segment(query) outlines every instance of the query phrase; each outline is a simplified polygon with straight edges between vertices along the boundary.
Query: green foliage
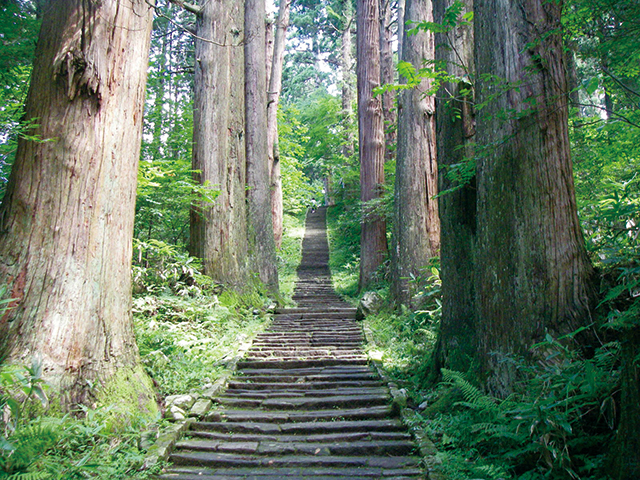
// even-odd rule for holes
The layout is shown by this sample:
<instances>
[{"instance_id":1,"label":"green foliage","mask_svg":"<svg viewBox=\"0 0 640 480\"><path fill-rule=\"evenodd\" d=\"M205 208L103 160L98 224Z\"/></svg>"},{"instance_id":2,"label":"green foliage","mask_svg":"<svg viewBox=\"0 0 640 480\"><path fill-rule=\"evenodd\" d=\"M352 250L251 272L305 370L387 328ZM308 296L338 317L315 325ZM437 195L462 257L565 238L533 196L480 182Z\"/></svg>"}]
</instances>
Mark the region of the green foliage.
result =
<instances>
[{"instance_id":1,"label":"green foliage","mask_svg":"<svg viewBox=\"0 0 640 480\"><path fill-rule=\"evenodd\" d=\"M218 296L181 297L169 294L141 296L134 298L134 317L137 340L145 369L155 381L162 396L187 392L191 389L215 381L226 369L228 361L234 357L240 345L262 329L267 318L259 307L266 301L257 295L242 296L226 290Z\"/></svg>"},{"instance_id":2,"label":"green foliage","mask_svg":"<svg viewBox=\"0 0 640 480\"><path fill-rule=\"evenodd\" d=\"M544 361L533 365L522 359L508 358L503 361L513 362L522 375L515 392L506 399L497 399L487 395L473 382L461 373L442 370L444 381L437 392L441 397L458 398L454 408L439 410L433 396L427 399L435 408L428 407L423 414L417 416L419 427L427 430L432 437L437 439L443 454L443 468L453 478L494 478L603 479L608 478L605 471L606 461L602 446L613 439L615 416L616 363L619 347L617 343L606 344L599 348L592 359L584 359L548 335L547 340L535 347L546 355Z\"/></svg>"},{"instance_id":3,"label":"green foliage","mask_svg":"<svg viewBox=\"0 0 640 480\"><path fill-rule=\"evenodd\" d=\"M300 263L302 255L302 241L304 236L305 226L304 228L305 215L300 214L295 216L284 214L284 229L282 245L277 253L280 288L280 292L283 297L290 299L297 279L297 268Z\"/></svg>"},{"instance_id":4,"label":"green foliage","mask_svg":"<svg viewBox=\"0 0 640 480\"><path fill-rule=\"evenodd\" d=\"M0 3L0 61L0 201L4 195L6 185L14 159L18 136L26 131L33 120L23 119L25 101L28 89L32 63L40 22L36 15L35 3L30 1L6 0Z\"/></svg>"},{"instance_id":5,"label":"green foliage","mask_svg":"<svg viewBox=\"0 0 640 480\"><path fill-rule=\"evenodd\" d=\"M360 257L360 216L358 203L351 203L341 202L328 209L327 218L328 236L330 248L330 267L335 288L337 293L350 297L356 297L358 289L359 263Z\"/></svg>"},{"instance_id":6,"label":"green foliage","mask_svg":"<svg viewBox=\"0 0 640 480\"><path fill-rule=\"evenodd\" d=\"M132 268L134 291L138 293L164 292L169 291L181 296L190 295L200 295L206 292L214 291L217 287L211 278L200 273L202 269L201 261L195 257L191 257L178 247L153 239L144 242L134 238L134 260Z\"/></svg>"},{"instance_id":7,"label":"green foliage","mask_svg":"<svg viewBox=\"0 0 640 480\"><path fill-rule=\"evenodd\" d=\"M149 478L154 472L137 473L145 454L138 446L139 431L146 427L145 420L130 414L125 418L120 411L114 423L114 413L118 407L112 406L93 409L84 408L76 412L76 416L53 416L54 410L48 403L45 393L46 387L41 377L41 363L35 360L31 367L12 365L4 366L0 372L0 406L3 412L2 424L3 432L0 438L0 479L12 480L39 479L47 480L93 478L113 478L118 479Z\"/></svg>"},{"instance_id":8,"label":"green foliage","mask_svg":"<svg viewBox=\"0 0 640 480\"><path fill-rule=\"evenodd\" d=\"M303 214L314 199L320 199L322 195L322 189L321 182L317 180L312 182L305 170L305 164L309 163L307 156L307 146L310 141L308 134L309 129L303 122L299 108L292 106L285 108L280 108L278 112L278 141L280 157L284 211L293 215Z\"/></svg>"}]
</instances>

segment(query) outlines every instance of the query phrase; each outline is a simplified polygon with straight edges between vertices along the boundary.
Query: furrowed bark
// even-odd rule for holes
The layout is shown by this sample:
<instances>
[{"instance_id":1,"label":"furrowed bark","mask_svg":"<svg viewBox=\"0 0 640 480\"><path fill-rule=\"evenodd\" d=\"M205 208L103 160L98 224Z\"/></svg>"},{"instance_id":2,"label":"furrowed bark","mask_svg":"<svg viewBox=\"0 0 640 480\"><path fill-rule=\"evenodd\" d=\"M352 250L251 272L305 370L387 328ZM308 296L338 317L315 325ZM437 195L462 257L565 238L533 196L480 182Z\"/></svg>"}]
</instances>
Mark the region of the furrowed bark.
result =
<instances>
[{"instance_id":1,"label":"furrowed bark","mask_svg":"<svg viewBox=\"0 0 640 480\"><path fill-rule=\"evenodd\" d=\"M266 64L265 55L265 0L247 0L245 4L245 107L248 229L249 247L252 263L262 282L272 294L278 294L278 279L272 218L271 213L271 195L269 187L268 149L266 132L267 128Z\"/></svg>"},{"instance_id":2,"label":"furrowed bark","mask_svg":"<svg viewBox=\"0 0 640 480\"><path fill-rule=\"evenodd\" d=\"M361 290L374 281L374 273L383 262L387 254L386 223L384 217L372 208L370 202L381 198L383 192L384 176L384 154L385 148L382 104L379 96L373 96L373 88L380 86L379 14L379 0L357 0L357 64L360 165L361 200L363 207L361 226L361 249L359 286Z\"/></svg>"},{"instance_id":3,"label":"furrowed bark","mask_svg":"<svg viewBox=\"0 0 640 480\"><path fill-rule=\"evenodd\" d=\"M282 186L280 159L278 144L277 114L282 83L282 72L283 68L286 33L289 23L289 16L291 0L280 0L278 15L275 26L275 31L273 51L273 57L269 79L267 97L267 119L268 147L270 172L271 208L276 249L280 247L282 242L283 228L283 209Z\"/></svg>"},{"instance_id":4,"label":"furrowed bark","mask_svg":"<svg viewBox=\"0 0 640 480\"><path fill-rule=\"evenodd\" d=\"M515 369L500 359L509 354L531 356L531 344L543 339L547 332L556 337L569 333L588 323L593 296L592 282L593 270L587 256L577 215L568 132L567 89L561 31L561 2L526 0L515 3L505 0L475 0L475 49L478 102L487 104L477 122L478 162L477 167L478 205L475 289L477 298L476 317L481 364L491 391L499 395L508 395L515 377Z\"/></svg>"},{"instance_id":5,"label":"furrowed bark","mask_svg":"<svg viewBox=\"0 0 640 480\"><path fill-rule=\"evenodd\" d=\"M0 354L5 361L28 364L35 355L42 358L44 379L55 387L65 408L95 402L93 386L108 386L122 371L137 377L139 396L125 401L153 405L153 391L140 366L131 316L131 267L133 224L152 13L150 5L142 0L56 0L45 9L26 108L26 119L36 119L38 125L29 133L41 140L20 138L8 189L0 211L0 284L7 285L12 307L0 320Z\"/></svg>"},{"instance_id":6,"label":"furrowed bark","mask_svg":"<svg viewBox=\"0 0 640 480\"><path fill-rule=\"evenodd\" d=\"M399 100L399 122L394 211L395 216L392 261L392 292L397 303L409 305L415 293L412 289L411 278L422 277L430 258L439 254L440 224L438 214L438 204L436 199L438 176L435 133L435 98L425 94L431 88L431 80L423 79L418 87L402 91ZM404 61L411 63L419 70L424 60L434 58L434 39L432 33L423 31L409 36L405 31L403 45ZM405 19L413 21L433 21L431 0L406 0Z\"/></svg>"},{"instance_id":7,"label":"furrowed bark","mask_svg":"<svg viewBox=\"0 0 640 480\"><path fill-rule=\"evenodd\" d=\"M442 290L442 314L439 335L434 352L433 377L438 379L441 367L464 372L470 368L476 351L475 323L474 256L474 246L476 231L476 179L474 174L464 185L449 178L450 167L472 161L475 124L473 105L473 89L469 79L473 71L473 25L461 25L449 32L436 35L436 60L445 62L447 72L463 81L444 83L439 91L436 107L436 122L438 158L440 167L439 188L442 193L438 200L441 224L440 251ZM434 5L435 22L442 23L445 10L455 2L451 0L435 0ZM462 14L473 11L473 0L465 0Z\"/></svg>"},{"instance_id":8,"label":"furrowed bark","mask_svg":"<svg viewBox=\"0 0 640 480\"><path fill-rule=\"evenodd\" d=\"M246 174L244 139L244 50L241 44L244 21L244 7L242 2L227 1L203 2L202 11L196 22L197 38L195 42L194 120L193 165L196 181L220 193L213 203L203 200L191 210L190 253L203 259L205 273L217 282L238 287L245 284L247 277L247 222L245 202L245 190Z\"/></svg>"}]
</instances>

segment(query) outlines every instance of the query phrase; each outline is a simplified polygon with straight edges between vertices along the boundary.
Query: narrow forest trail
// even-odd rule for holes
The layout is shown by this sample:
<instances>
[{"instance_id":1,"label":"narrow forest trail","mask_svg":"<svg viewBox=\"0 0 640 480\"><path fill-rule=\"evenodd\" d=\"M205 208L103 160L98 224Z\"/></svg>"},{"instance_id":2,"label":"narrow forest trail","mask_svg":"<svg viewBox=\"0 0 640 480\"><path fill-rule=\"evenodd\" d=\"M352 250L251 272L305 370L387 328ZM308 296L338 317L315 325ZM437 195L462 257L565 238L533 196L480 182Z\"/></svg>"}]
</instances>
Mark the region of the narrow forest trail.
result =
<instances>
[{"instance_id":1,"label":"narrow forest trail","mask_svg":"<svg viewBox=\"0 0 640 480\"><path fill-rule=\"evenodd\" d=\"M389 478L397 480L421 478L422 472L418 467L419 458L413 455L415 448L410 436L392 408L388 389L362 351L363 336L361 326L355 320L355 309L340 299L333 290L328 265L329 253L325 226L326 210L322 208L308 214L298 281L293 297L299 307L279 310L268 331L258 336L223 394L204 421L194 423L187 433L189 438L179 442L170 458L174 466L160 478L183 480L208 479L216 480L339 479L351 480Z\"/></svg>"}]
</instances>

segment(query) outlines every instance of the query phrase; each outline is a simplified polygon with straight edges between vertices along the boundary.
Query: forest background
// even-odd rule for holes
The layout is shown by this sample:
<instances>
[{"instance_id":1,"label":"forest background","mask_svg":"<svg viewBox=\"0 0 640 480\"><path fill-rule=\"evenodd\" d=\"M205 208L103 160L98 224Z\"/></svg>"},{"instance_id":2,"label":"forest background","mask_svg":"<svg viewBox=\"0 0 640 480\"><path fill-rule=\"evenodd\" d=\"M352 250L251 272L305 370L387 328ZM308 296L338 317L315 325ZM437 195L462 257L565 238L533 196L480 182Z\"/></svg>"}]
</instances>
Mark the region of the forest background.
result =
<instances>
[{"instance_id":1,"label":"forest background","mask_svg":"<svg viewBox=\"0 0 640 480\"><path fill-rule=\"evenodd\" d=\"M578 354L550 335L538 347L550 361L533 364L511 357L523 375L514 393L504 400L486 394L470 372L445 371L442 383L429 360L437 341L440 316L440 267L437 257L411 280L414 296L409 306L383 308L367 320L377 342L369 349L402 384L415 411L415 427L427 432L439 447L440 468L455 478L606 478L610 467L620 457L615 440L620 428L624 368L637 371L640 270L638 264L639 132L640 13L635 2L567 1L563 9L563 33L573 75L570 132L578 211L590 259L598 271L599 301L589 328L596 338L590 351ZM190 208L202 191L193 179L192 164L194 38L191 14L178 6L158 2L153 30L136 212L133 277L137 339L144 364L162 397L214 381L240 341L263 327L271 301L265 292L238 293L221 287L202 274L201 262L188 254ZM334 204L330 211L332 266L338 291L353 300L365 292L359 287L360 227L362 212L353 97L344 105L344 86L354 85L355 68L340 57L345 29L353 29L354 6L346 2L293 2L278 121L286 231L278 256L282 295L291 294L304 213L313 202ZM114 420L109 405L87 410L83 421L43 413L37 405L46 395L36 363L25 369L3 369L4 434L3 475L14 478L39 469L82 479L83 472L129 479L144 457L137 438L144 419L123 424ZM0 162L3 194L19 135L28 135L29 126L21 122L39 23L36 3L4 0L0 23L2 38L0 109ZM395 152L393 121L386 124L389 150L385 164L385 192L374 204L376 214L386 218L389 243L393 243ZM384 262L366 289L393 304L389 261ZM451 168L451 175L460 186L471 180L474 165L465 161ZM398 25L396 4L387 4L389 15L386 25L395 46ZM429 76L439 66L429 65L421 74ZM462 23L470 20L459 12L454 21ZM437 30L437 23L423 26Z\"/></svg>"}]
</instances>

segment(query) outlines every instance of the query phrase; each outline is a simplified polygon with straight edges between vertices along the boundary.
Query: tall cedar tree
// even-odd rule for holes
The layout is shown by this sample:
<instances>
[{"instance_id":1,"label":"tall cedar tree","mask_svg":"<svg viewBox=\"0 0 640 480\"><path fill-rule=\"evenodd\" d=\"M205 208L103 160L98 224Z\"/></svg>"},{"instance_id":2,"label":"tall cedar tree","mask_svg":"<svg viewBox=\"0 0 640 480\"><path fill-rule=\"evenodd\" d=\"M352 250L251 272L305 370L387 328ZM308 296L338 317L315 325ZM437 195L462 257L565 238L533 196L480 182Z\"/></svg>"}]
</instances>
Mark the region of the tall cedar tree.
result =
<instances>
[{"instance_id":1,"label":"tall cedar tree","mask_svg":"<svg viewBox=\"0 0 640 480\"><path fill-rule=\"evenodd\" d=\"M473 157L472 143L474 139L475 127L473 104L473 90L468 80L473 69L473 26L465 22L460 22L453 31L436 34L436 60L443 63L446 71L462 81L443 83L439 91L436 107L436 121L438 160L440 168L439 189L442 194L438 199L441 225L440 251L442 290L442 315L438 339L434 355L434 373L437 378L442 367L460 371L467 371L475 354L475 302L473 273L474 269L474 241L476 230L476 196L475 175L463 182L452 180L450 173L452 166L469 164ZM434 21L442 25L446 9L460 0L434 0ZM473 0L464 0L462 14L473 12Z\"/></svg>"},{"instance_id":2,"label":"tall cedar tree","mask_svg":"<svg viewBox=\"0 0 640 480\"><path fill-rule=\"evenodd\" d=\"M27 362L33 355L42 357L44 378L61 393L61 402L66 408L92 400L90 385L110 384L117 381L137 384L135 398L121 398L124 403L154 404L151 384L141 368L133 330L131 310L131 269L133 222L152 11L145 0L54 0L45 7L26 107L26 118L38 120L29 137L20 139L7 193L0 210L0 284L8 286L8 295L15 300L0 321L0 354L6 362Z\"/></svg>"},{"instance_id":3,"label":"tall cedar tree","mask_svg":"<svg viewBox=\"0 0 640 480\"><path fill-rule=\"evenodd\" d=\"M205 200L191 211L190 251L192 255L203 258L205 272L217 282L237 286L245 283L247 276L247 215L245 203L245 191L246 175L244 135L244 50L242 44L242 31L244 27L244 3L231 0L211 2L204 2L196 22L194 94L193 165L197 181L220 192L213 204Z\"/></svg>"},{"instance_id":4,"label":"tall cedar tree","mask_svg":"<svg viewBox=\"0 0 640 480\"><path fill-rule=\"evenodd\" d=\"M372 205L372 201L382 198L384 179L384 161L385 145L382 103L380 97L373 95L373 88L380 86L380 67L379 4L378 0L357 0L357 64L358 110L360 157L360 174L361 200L363 207L361 226L361 250L359 286L362 291L372 282L375 272L383 262L387 254L386 223L384 217Z\"/></svg>"},{"instance_id":5,"label":"tall cedar tree","mask_svg":"<svg viewBox=\"0 0 640 480\"><path fill-rule=\"evenodd\" d=\"M265 29L265 0L245 0L245 39L244 43L245 59L245 109L247 184L248 234L250 252L256 273L271 293L278 294L278 279L273 224L271 214L271 199L268 162L267 127L267 110Z\"/></svg>"},{"instance_id":6,"label":"tall cedar tree","mask_svg":"<svg viewBox=\"0 0 640 480\"><path fill-rule=\"evenodd\" d=\"M273 45L273 51L270 72L268 76L267 108L269 168L271 196L271 208L276 249L281 247L283 233L283 200L281 170L278 137L277 116L282 80L286 34L289 23L291 0L281 0L275 25L275 31Z\"/></svg>"},{"instance_id":7,"label":"tall cedar tree","mask_svg":"<svg viewBox=\"0 0 640 480\"><path fill-rule=\"evenodd\" d=\"M526 0L514 3L508 0L475 0L475 52L478 104L484 105L477 120L477 243L475 269L476 319L481 367L488 380L489 390L499 395L509 394L515 378L515 369L501 359L508 354L529 355L531 345L545 338L546 332L557 338L587 324L593 295L592 282L593 270L586 253L576 207L568 133L568 99L561 31L562 1Z\"/></svg>"},{"instance_id":8,"label":"tall cedar tree","mask_svg":"<svg viewBox=\"0 0 640 480\"><path fill-rule=\"evenodd\" d=\"M417 87L403 91L399 97L398 150L396 165L394 213L394 233L392 257L392 289L395 301L400 304L409 304L412 294L410 278L422 276L430 258L438 254L440 237L440 224L438 214L437 194L438 174L436 155L435 122L435 98L425 93L431 88L431 81L424 78ZM434 36L430 31L421 31L414 35L407 34L411 24L404 28L403 61L410 63L418 70L424 60L434 58ZM431 0L406 0L405 22L433 21Z\"/></svg>"},{"instance_id":9,"label":"tall cedar tree","mask_svg":"<svg viewBox=\"0 0 640 480\"><path fill-rule=\"evenodd\" d=\"M342 77L341 88L341 102L342 110L341 114L345 135L342 150L342 154L346 157L351 157L355 151L355 138L352 127L353 123L353 95L354 83L352 67L353 67L353 54L352 29L354 18L354 14L353 5L351 0L343 0L342 5L341 51L340 64L340 69Z\"/></svg>"},{"instance_id":10,"label":"tall cedar tree","mask_svg":"<svg viewBox=\"0 0 640 480\"><path fill-rule=\"evenodd\" d=\"M393 84L395 70L392 46L393 40L393 5L391 0L379 0L380 16L380 60L381 84ZM385 161L392 160L395 156L396 131L397 115L394 92L390 90L382 94L383 115L384 119L385 149ZM399 31L402 36L402 29Z\"/></svg>"}]
</instances>

